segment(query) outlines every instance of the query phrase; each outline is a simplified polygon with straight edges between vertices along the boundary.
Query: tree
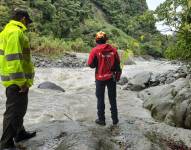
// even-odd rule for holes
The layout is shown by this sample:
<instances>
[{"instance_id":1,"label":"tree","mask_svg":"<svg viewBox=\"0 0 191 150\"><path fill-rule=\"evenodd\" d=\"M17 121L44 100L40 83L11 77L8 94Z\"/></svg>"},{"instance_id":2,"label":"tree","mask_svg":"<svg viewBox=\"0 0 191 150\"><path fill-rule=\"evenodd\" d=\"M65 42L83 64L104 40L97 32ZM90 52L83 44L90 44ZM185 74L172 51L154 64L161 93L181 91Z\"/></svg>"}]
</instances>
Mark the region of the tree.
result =
<instances>
[{"instance_id":1,"label":"tree","mask_svg":"<svg viewBox=\"0 0 191 150\"><path fill-rule=\"evenodd\" d=\"M0 31L1 31L10 18L9 12L9 8L6 6L0 5L0 19L1 17L0 26Z\"/></svg>"},{"instance_id":2,"label":"tree","mask_svg":"<svg viewBox=\"0 0 191 150\"><path fill-rule=\"evenodd\" d=\"M189 0L167 0L159 6L156 10L155 12L157 17L157 21L162 21L165 23L163 24L169 25L171 31L176 32L184 32L184 27L182 26L186 25L187 27L189 17L190 15L190 4Z\"/></svg>"},{"instance_id":3,"label":"tree","mask_svg":"<svg viewBox=\"0 0 191 150\"><path fill-rule=\"evenodd\" d=\"M174 58L185 59L191 59L191 11L190 0L166 0L164 3L159 6L156 10L157 20L159 21L163 21L165 24L170 26L172 32L173 30L174 34L175 35L173 35L176 40L172 40L169 45L169 46L166 51L166 56L169 58L176 59Z\"/></svg>"}]
</instances>

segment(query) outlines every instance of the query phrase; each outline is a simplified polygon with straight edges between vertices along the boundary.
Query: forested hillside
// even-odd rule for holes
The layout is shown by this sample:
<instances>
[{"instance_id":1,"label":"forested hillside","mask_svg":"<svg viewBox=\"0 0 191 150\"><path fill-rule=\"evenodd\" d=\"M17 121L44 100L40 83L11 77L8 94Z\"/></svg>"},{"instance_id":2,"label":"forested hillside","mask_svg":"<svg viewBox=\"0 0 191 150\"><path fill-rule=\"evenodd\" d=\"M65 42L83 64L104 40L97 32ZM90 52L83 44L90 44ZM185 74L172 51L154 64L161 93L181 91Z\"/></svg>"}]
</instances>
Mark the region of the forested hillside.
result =
<instances>
[{"instance_id":1,"label":"forested hillside","mask_svg":"<svg viewBox=\"0 0 191 150\"><path fill-rule=\"evenodd\" d=\"M0 30L2 30L4 25L9 21L12 10L16 8L24 8L28 10L34 21L30 28L29 33L31 40L31 46L35 52L52 53L59 53L65 51L79 51L88 52L91 47L95 45L94 38L95 33L102 30L108 33L110 40L109 42L114 44L117 48L125 50L129 49L133 51L137 54L149 54L159 56L161 55L164 44L162 36L156 31L154 18L152 12L148 11L146 0L71 0L22 0L0 0Z\"/></svg>"}]
</instances>

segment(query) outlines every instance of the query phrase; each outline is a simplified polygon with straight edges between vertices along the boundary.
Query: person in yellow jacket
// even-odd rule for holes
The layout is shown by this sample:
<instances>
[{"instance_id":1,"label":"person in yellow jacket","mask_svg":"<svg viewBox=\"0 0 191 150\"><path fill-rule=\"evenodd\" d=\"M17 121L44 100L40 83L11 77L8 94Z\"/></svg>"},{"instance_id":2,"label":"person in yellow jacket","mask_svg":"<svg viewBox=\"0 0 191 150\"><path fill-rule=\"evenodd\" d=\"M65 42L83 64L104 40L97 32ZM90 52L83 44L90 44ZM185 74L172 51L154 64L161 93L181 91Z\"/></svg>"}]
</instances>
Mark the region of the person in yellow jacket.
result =
<instances>
[{"instance_id":1,"label":"person in yellow jacket","mask_svg":"<svg viewBox=\"0 0 191 150\"><path fill-rule=\"evenodd\" d=\"M28 26L32 21L29 16L28 12L24 10L16 9L11 21L8 23L0 34L0 74L2 83L6 88L6 95L7 99L6 104L6 109L4 114L3 127L3 131L2 136L0 142L0 150L7 150L11 149L12 150L16 149L15 146L15 142L19 142L33 137L36 135L36 132L29 132L25 131L23 124L23 119L25 115L27 109L28 101L28 95L29 87L31 87L33 83L34 73L34 68L31 59L30 51L29 40L25 34Z\"/></svg>"}]
</instances>

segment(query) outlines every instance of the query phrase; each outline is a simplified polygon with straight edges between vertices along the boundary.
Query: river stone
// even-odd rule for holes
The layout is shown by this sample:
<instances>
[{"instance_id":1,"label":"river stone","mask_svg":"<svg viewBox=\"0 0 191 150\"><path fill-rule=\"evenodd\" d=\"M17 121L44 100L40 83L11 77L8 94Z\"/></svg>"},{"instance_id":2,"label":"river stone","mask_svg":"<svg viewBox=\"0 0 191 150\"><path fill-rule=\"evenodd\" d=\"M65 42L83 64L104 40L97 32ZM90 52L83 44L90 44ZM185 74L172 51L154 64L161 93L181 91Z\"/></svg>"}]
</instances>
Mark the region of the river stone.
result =
<instances>
[{"instance_id":1,"label":"river stone","mask_svg":"<svg viewBox=\"0 0 191 150\"><path fill-rule=\"evenodd\" d=\"M151 116L158 120L164 120L170 111L173 105L173 102L169 101L165 102L164 102L159 105L154 105L151 109Z\"/></svg>"},{"instance_id":2,"label":"river stone","mask_svg":"<svg viewBox=\"0 0 191 150\"><path fill-rule=\"evenodd\" d=\"M129 84L128 82L127 88L128 88L133 91L139 91L144 89L148 87L149 86L149 82L151 78L152 73L150 72L141 72L137 74L130 79L129 80Z\"/></svg>"},{"instance_id":3,"label":"river stone","mask_svg":"<svg viewBox=\"0 0 191 150\"><path fill-rule=\"evenodd\" d=\"M63 92L65 92L65 90L61 87L57 85L54 83L47 81L45 82L44 82L40 84L39 84L38 88L43 89L48 89L55 90Z\"/></svg>"},{"instance_id":4,"label":"river stone","mask_svg":"<svg viewBox=\"0 0 191 150\"><path fill-rule=\"evenodd\" d=\"M160 79L159 81L160 74L158 73L156 74L151 74L150 83L151 86L156 86L160 84Z\"/></svg>"},{"instance_id":5,"label":"river stone","mask_svg":"<svg viewBox=\"0 0 191 150\"><path fill-rule=\"evenodd\" d=\"M188 105L188 106L186 110L186 111L185 115L186 113L185 118L185 123L184 121L185 128L190 128L191 126L191 104ZM190 99L189 103L191 102L191 101Z\"/></svg>"},{"instance_id":6,"label":"river stone","mask_svg":"<svg viewBox=\"0 0 191 150\"><path fill-rule=\"evenodd\" d=\"M185 116L184 116L186 113L188 105L188 100L184 101L178 105L176 105L174 111L175 111L174 118L174 122L176 122L176 126L179 127L184 127L184 124Z\"/></svg>"},{"instance_id":7,"label":"river stone","mask_svg":"<svg viewBox=\"0 0 191 150\"><path fill-rule=\"evenodd\" d=\"M174 82L176 79L174 77L170 77L166 79L165 84L169 84Z\"/></svg>"}]
</instances>

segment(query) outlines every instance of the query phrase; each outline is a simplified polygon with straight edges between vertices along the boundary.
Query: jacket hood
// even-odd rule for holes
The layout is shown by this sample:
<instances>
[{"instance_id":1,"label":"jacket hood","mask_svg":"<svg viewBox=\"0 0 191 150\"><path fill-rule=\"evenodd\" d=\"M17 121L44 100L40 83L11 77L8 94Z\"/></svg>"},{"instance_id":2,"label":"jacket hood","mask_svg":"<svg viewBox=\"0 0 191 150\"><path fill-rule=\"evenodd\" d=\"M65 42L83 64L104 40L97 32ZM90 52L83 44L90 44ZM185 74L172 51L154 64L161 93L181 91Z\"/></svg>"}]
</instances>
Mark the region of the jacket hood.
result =
<instances>
[{"instance_id":1,"label":"jacket hood","mask_svg":"<svg viewBox=\"0 0 191 150\"><path fill-rule=\"evenodd\" d=\"M101 49L103 51L109 51L113 49L113 47L109 44L99 44L95 47L98 49Z\"/></svg>"},{"instance_id":2,"label":"jacket hood","mask_svg":"<svg viewBox=\"0 0 191 150\"><path fill-rule=\"evenodd\" d=\"M9 26L14 25L19 26L22 31L28 30L27 29L27 27L22 23L18 21L13 20L9 20L11 21L6 25Z\"/></svg>"}]
</instances>

